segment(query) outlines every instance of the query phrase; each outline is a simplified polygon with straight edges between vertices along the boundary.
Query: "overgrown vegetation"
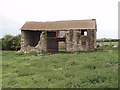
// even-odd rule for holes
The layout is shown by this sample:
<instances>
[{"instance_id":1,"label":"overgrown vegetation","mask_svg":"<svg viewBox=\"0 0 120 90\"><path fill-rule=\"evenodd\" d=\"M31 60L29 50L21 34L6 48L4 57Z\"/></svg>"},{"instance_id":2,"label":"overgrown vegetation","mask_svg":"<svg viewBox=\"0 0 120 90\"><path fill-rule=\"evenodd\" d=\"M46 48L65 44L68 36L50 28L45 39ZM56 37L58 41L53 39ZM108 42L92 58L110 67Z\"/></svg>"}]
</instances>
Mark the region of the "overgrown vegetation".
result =
<instances>
[{"instance_id":1,"label":"overgrown vegetation","mask_svg":"<svg viewBox=\"0 0 120 90\"><path fill-rule=\"evenodd\" d=\"M2 68L3 70L2 75L2 79L3 83L2 84L4 88L80 88L117 88L118 86L118 48L109 50L109 48L104 47L104 50L100 51L90 52L89 53L83 52L76 53L70 54L72 53L66 54L50 54L52 55L46 54L40 55L33 52L30 53L32 54L24 54L23 52L7 51L3 51L2 56L3 54Z\"/></svg>"},{"instance_id":2,"label":"overgrown vegetation","mask_svg":"<svg viewBox=\"0 0 120 90\"><path fill-rule=\"evenodd\" d=\"M18 50L20 49L20 35L14 36L10 35L6 35L1 39L0 40L0 44L2 44L2 50L8 50L6 51L13 50L11 51L15 50L13 51Z\"/></svg>"}]
</instances>

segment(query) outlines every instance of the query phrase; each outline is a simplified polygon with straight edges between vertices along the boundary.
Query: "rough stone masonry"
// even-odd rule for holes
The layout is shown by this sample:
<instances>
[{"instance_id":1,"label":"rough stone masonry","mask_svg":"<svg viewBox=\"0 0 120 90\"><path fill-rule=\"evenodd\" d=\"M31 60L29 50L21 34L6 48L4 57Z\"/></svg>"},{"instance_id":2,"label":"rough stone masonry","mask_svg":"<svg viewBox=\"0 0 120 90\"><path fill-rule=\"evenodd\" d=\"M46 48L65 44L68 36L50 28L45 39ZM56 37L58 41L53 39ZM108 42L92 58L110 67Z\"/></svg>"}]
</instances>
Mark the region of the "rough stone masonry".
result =
<instances>
[{"instance_id":1,"label":"rough stone masonry","mask_svg":"<svg viewBox=\"0 0 120 90\"><path fill-rule=\"evenodd\" d=\"M21 31L21 51L27 53L31 51L35 51L39 53L42 51L46 52L50 51L55 52L53 51L58 52L59 50L59 42L64 42L65 44L65 51L68 52L86 51L94 51L96 47L96 34L97 28L96 21L95 19L91 19L89 20L72 20L64 21L46 22L27 22L22 26ZM64 36L61 37L60 33L61 31L64 32Z\"/></svg>"}]
</instances>

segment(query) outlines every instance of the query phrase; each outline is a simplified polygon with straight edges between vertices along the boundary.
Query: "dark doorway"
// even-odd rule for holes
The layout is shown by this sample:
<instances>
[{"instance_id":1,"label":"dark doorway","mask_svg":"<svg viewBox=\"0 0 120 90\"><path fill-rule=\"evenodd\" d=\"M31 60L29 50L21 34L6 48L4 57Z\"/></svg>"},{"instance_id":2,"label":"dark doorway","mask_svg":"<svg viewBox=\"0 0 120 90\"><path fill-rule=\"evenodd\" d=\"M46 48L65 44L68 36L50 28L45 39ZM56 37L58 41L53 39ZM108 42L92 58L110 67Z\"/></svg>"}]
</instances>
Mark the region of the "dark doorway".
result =
<instances>
[{"instance_id":1,"label":"dark doorway","mask_svg":"<svg viewBox=\"0 0 120 90\"><path fill-rule=\"evenodd\" d=\"M47 34L47 51L50 52L57 52L58 50L58 42L56 36L56 32L52 31L48 31Z\"/></svg>"}]
</instances>

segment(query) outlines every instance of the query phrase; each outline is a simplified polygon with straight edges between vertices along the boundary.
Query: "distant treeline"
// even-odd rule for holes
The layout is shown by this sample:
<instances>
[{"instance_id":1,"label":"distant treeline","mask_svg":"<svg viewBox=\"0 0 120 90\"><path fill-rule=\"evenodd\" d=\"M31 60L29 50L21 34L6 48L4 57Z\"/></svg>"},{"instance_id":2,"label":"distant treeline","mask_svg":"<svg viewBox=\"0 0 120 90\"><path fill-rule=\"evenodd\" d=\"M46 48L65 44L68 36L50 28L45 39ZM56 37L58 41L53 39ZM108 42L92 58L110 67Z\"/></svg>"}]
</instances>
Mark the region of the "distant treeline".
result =
<instances>
[{"instance_id":1,"label":"distant treeline","mask_svg":"<svg viewBox=\"0 0 120 90\"><path fill-rule=\"evenodd\" d=\"M109 41L114 42L118 42L120 40L118 39L108 39L104 38L106 39L98 39L97 42L102 42L100 41L107 42L111 42Z\"/></svg>"},{"instance_id":2,"label":"distant treeline","mask_svg":"<svg viewBox=\"0 0 120 90\"><path fill-rule=\"evenodd\" d=\"M21 38L20 34L15 36L11 35L6 35L2 38L0 40L0 49L5 50L12 50L13 51L20 50L20 38Z\"/></svg>"}]
</instances>

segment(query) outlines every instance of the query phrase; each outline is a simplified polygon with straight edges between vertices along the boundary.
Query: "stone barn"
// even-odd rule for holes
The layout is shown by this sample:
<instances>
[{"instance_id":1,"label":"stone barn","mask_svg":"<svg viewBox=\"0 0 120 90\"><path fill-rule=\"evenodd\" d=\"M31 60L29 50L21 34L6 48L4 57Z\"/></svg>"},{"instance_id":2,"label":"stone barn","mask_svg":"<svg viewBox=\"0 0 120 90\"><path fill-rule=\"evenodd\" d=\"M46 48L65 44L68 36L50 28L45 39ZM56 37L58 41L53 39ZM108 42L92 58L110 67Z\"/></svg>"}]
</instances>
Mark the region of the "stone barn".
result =
<instances>
[{"instance_id":1,"label":"stone barn","mask_svg":"<svg viewBox=\"0 0 120 90\"><path fill-rule=\"evenodd\" d=\"M59 49L59 45L61 41L65 46L64 45L65 51L65 52L69 52L84 51L94 51L96 47L96 34L97 28L96 21L95 19L91 19L89 20L73 20L63 21L45 22L27 22L22 26L21 31L21 51L26 52L34 51L39 52L43 51L48 52L56 52L60 51Z\"/></svg>"}]
</instances>

